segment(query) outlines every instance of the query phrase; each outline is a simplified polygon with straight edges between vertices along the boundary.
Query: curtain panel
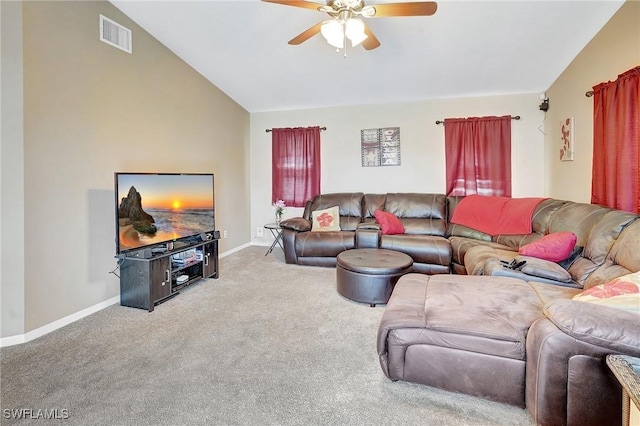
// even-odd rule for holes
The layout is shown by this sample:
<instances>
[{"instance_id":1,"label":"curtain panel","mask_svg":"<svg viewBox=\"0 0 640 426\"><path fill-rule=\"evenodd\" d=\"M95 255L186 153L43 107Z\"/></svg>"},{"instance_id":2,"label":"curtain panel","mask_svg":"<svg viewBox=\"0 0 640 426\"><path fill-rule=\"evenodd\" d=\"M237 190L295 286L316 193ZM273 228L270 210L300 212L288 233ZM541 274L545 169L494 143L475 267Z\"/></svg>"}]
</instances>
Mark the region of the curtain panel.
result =
<instances>
[{"instance_id":1,"label":"curtain panel","mask_svg":"<svg viewBox=\"0 0 640 426\"><path fill-rule=\"evenodd\" d=\"M303 128L272 128L272 204L279 200L283 200L287 206L304 207L306 202L320 193L320 126Z\"/></svg>"},{"instance_id":2,"label":"curtain panel","mask_svg":"<svg viewBox=\"0 0 640 426\"><path fill-rule=\"evenodd\" d=\"M511 196L511 116L458 118L444 120L446 165L446 195L464 196L474 194L489 196Z\"/></svg>"},{"instance_id":3,"label":"curtain panel","mask_svg":"<svg viewBox=\"0 0 640 426\"><path fill-rule=\"evenodd\" d=\"M591 203L636 213L640 213L640 104L640 66L619 75L617 80L613 82L601 83L593 87L594 97L593 130L594 139L593 144L592 188Z\"/></svg>"}]
</instances>

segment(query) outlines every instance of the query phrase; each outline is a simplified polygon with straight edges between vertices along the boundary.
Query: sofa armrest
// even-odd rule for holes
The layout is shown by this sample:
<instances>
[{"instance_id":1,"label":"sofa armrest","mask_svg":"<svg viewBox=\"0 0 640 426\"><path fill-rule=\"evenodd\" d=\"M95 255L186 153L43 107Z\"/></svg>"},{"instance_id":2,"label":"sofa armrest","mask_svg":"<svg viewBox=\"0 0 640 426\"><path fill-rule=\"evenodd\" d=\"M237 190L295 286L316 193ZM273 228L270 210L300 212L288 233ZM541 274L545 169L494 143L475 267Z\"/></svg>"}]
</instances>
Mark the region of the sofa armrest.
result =
<instances>
[{"instance_id":1,"label":"sofa armrest","mask_svg":"<svg viewBox=\"0 0 640 426\"><path fill-rule=\"evenodd\" d=\"M569 280L570 281L554 279L555 276L561 277L554 269L550 268L545 271L546 273L541 272L542 264L538 264L538 271L534 268L528 269L510 269L502 264L499 258L495 258L486 260L483 272L484 275L499 276L503 276L522 279L522 280L530 282L538 282L566 287L577 288L581 288L576 282ZM516 260L523 258L522 256L517 256L513 259ZM555 264L558 268L563 269L556 264Z\"/></svg>"},{"instance_id":2,"label":"sofa armrest","mask_svg":"<svg viewBox=\"0 0 640 426\"><path fill-rule=\"evenodd\" d=\"M280 223L281 228L289 229L302 232L309 231L312 229L312 223L308 220L301 217L296 217L294 218L286 219Z\"/></svg>"},{"instance_id":3,"label":"sofa armrest","mask_svg":"<svg viewBox=\"0 0 640 426\"><path fill-rule=\"evenodd\" d=\"M621 420L621 397L620 386L606 364L605 359L608 354L620 354L638 357L640 353L640 331L637 314L619 309L567 299L557 299L546 304L543 309L545 316L534 322L528 332L526 342L527 351L526 362L526 405L536 423L543 425L568 424L585 424L583 419L589 419L588 424L618 424Z\"/></svg>"},{"instance_id":4,"label":"sofa armrest","mask_svg":"<svg viewBox=\"0 0 640 426\"><path fill-rule=\"evenodd\" d=\"M640 331L638 314L620 309L568 299L551 301L544 308L544 314L554 325L564 333L578 340L613 351L635 356L640 356Z\"/></svg>"},{"instance_id":5,"label":"sofa armrest","mask_svg":"<svg viewBox=\"0 0 640 426\"><path fill-rule=\"evenodd\" d=\"M355 232L355 248L380 248L380 242L381 230L378 223L360 223Z\"/></svg>"},{"instance_id":6,"label":"sofa armrest","mask_svg":"<svg viewBox=\"0 0 640 426\"><path fill-rule=\"evenodd\" d=\"M606 365L605 359L612 351L574 338L560 330L548 318L544 317L534 322L528 332L526 342L527 351L526 358L526 381L525 392L526 405L536 425L621 424L621 395L620 386Z\"/></svg>"},{"instance_id":7,"label":"sofa armrest","mask_svg":"<svg viewBox=\"0 0 640 426\"><path fill-rule=\"evenodd\" d=\"M431 277L427 275L416 273L411 273L402 276L395 286L379 324L377 335L377 350L381 367L385 375L392 380L402 379L404 362L396 362L395 366L400 366L397 371L390 369L389 358L404 359L404 351L407 347L396 334L402 335L402 330L411 329L422 329L426 326L425 309L425 302L428 283ZM396 346L396 350L393 354L389 353L389 345Z\"/></svg>"}]
</instances>

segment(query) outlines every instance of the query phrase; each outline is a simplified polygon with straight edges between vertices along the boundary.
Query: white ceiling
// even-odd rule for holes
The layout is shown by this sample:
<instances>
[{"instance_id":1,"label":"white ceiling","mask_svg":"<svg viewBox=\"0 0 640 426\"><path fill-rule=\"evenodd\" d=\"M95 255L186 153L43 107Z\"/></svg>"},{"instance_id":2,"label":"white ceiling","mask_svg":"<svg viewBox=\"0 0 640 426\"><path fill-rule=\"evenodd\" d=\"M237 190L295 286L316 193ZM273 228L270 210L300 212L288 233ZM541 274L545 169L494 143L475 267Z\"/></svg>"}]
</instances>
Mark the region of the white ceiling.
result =
<instances>
[{"instance_id":1,"label":"white ceiling","mask_svg":"<svg viewBox=\"0 0 640 426\"><path fill-rule=\"evenodd\" d=\"M428 17L393 17L367 19L367 23L382 45L368 52L360 46L347 49L347 58L330 47L319 34L298 46L287 45L290 39L325 18L326 14L312 10L250 0L226 1L220 0L192 1L112 0L113 4L247 110L253 112L415 101L429 99L544 92L625 1L539 1L439 1L437 13ZM395 0L371 1L365 4L390 3ZM133 38L133 54L137 48Z\"/></svg>"}]
</instances>

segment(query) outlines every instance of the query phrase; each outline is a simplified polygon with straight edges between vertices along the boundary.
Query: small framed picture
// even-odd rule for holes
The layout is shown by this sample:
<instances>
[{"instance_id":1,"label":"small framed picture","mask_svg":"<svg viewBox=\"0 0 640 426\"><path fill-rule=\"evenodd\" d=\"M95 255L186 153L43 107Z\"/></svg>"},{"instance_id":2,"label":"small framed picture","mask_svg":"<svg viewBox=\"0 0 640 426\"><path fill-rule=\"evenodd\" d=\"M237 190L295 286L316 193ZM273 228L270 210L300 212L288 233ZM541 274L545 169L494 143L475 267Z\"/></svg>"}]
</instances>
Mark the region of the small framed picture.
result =
<instances>
[{"instance_id":1,"label":"small framed picture","mask_svg":"<svg viewBox=\"0 0 640 426\"><path fill-rule=\"evenodd\" d=\"M400 165L400 131L399 127L388 127L390 128L367 129L361 130L361 155L362 167L366 167L396 165Z\"/></svg>"},{"instance_id":2,"label":"small framed picture","mask_svg":"<svg viewBox=\"0 0 640 426\"><path fill-rule=\"evenodd\" d=\"M574 119L575 118L571 117L564 120L561 126L561 137L560 160L563 161L574 161Z\"/></svg>"}]
</instances>

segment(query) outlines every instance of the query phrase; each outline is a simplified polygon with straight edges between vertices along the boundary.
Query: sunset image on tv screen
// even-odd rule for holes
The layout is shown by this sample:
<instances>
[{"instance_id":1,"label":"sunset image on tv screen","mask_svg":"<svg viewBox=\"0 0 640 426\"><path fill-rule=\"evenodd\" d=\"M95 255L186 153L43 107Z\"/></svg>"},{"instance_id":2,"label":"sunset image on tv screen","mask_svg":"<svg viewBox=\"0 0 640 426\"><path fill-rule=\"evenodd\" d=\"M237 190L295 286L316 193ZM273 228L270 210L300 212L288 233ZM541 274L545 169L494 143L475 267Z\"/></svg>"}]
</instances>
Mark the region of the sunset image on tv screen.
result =
<instances>
[{"instance_id":1,"label":"sunset image on tv screen","mask_svg":"<svg viewBox=\"0 0 640 426\"><path fill-rule=\"evenodd\" d=\"M128 250L173 240L214 230L214 205L213 174L117 174L118 226L119 251Z\"/></svg>"}]
</instances>

